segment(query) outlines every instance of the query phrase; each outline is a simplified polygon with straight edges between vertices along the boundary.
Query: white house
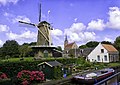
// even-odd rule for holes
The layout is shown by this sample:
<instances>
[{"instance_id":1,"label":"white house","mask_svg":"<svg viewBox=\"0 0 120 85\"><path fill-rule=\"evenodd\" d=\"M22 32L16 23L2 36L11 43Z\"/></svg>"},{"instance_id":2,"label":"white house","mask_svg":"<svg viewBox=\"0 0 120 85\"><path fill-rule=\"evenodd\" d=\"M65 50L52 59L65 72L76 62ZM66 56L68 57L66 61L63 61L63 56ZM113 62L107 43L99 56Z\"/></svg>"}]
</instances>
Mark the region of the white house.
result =
<instances>
[{"instance_id":1,"label":"white house","mask_svg":"<svg viewBox=\"0 0 120 85\"><path fill-rule=\"evenodd\" d=\"M119 53L117 49L113 46L108 44L103 44L99 43L97 47L96 45L96 47L87 57L87 59L91 62L96 62L94 61L98 62L102 62L106 63L119 61Z\"/></svg>"}]
</instances>

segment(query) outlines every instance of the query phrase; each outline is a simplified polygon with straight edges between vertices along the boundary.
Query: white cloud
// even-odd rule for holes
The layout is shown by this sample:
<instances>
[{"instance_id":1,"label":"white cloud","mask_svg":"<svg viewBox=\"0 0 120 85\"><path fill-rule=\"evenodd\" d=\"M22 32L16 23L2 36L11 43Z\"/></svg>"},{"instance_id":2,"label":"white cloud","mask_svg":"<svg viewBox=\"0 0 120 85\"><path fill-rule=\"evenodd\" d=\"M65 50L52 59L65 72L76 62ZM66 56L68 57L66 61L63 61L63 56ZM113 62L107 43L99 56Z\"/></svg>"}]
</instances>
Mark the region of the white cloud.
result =
<instances>
[{"instance_id":1,"label":"white cloud","mask_svg":"<svg viewBox=\"0 0 120 85\"><path fill-rule=\"evenodd\" d=\"M106 37L105 36L104 41L114 42L113 41L113 39Z\"/></svg>"},{"instance_id":2,"label":"white cloud","mask_svg":"<svg viewBox=\"0 0 120 85\"><path fill-rule=\"evenodd\" d=\"M58 43L56 44L61 43L61 37L63 37L63 32L59 29L53 29L55 30L51 30L51 36L53 41L51 42L55 43L53 44ZM56 41L57 41L57 42L56 43Z\"/></svg>"},{"instance_id":3,"label":"white cloud","mask_svg":"<svg viewBox=\"0 0 120 85\"><path fill-rule=\"evenodd\" d=\"M104 30L105 26L104 21L100 19L97 19L97 21L93 20L89 23L88 22L88 26L87 29L94 30L100 30L100 31Z\"/></svg>"},{"instance_id":4,"label":"white cloud","mask_svg":"<svg viewBox=\"0 0 120 85\"><path fill-rule=\"evenodd\" d=\"M23 16L19 15L17 16L13 14L6 12L5 11L3 15L8 19L6 20L8 20L13 23L15 23L21 20L22 21L27 22L31 22L29 18L24 15Z\"/></svg>"},{"instance_id":5,"label":"white cloud","mask_svg":"<svg viewBox=\"0 0 120 85\"><path fill-rule=\"evenodd\" d=\"M67 35L70 41L73 42L73 41L80 42L85 42L89 41L97 39L96 38L96 34L93 32L84 32L83 30L87 29L86 28L86 26L82 23L73 23L71 27L64 30L64 35Z\"/></svg>"},{"instance_id":6,"label":"white cloud","mask_svg":"<svg viewBox=\"0 0 120 85\"><path fill-rule=\"evenodd\" d=\"M16 3L20 0L0 0L0 4L4 5L4 6L9 3L17 4Z\"/></svg>"},{"instance_id":7,"label":"white cloud","mask_svg":"<svg viewBox=\"0 0 120 85\"><path fill-rule=\"evenodd\" d=\"M6 12L2 15L7 16L9 16L12 15Z\"/></svg>"},{"instance_id":8,"label":"white cloud","mask_svg":"<svg viewBox=\"0 0 120 85\"><path fill-rule=\"evenodd\" d=\"M22 40L35 40L37 36L37 33L31 32L28 30L26 31L22 32L24 33L18 34L12 32L8 33L5 34L7 35L9 39Z\"/></svg>"},{"instance_id":9,"label":"white cloud","mask_svg":"<svg viewBox=\"0 0 120 85\"><path fill-rule=\"evenodd\" d=\"M79 42L80 40L80 38L78 34L76 33L71 33L73 34L69 35L70 41L74 42L73 41Z\"/></svg>"},{"instance_id":10,"label":"white cloud","mask_svg":"<svg viewBox=\"0 0 120 85\"><path fill-rule=\"evenodd\" d=\"M0 24L0 32L4 32L9 30L9 26Z\"/></svg>"},{"instance_id":11,"label":"white cloud","mask_svg":"<svg viewBox=\"0 0 120 85\"><path fill-rule=\"evenodd\" d=\"M31 22L29 18L25 16L17 16L16 18L12 19L12 22L15 23L19 21L19 20L27 22Z\"/></svg>"},{"instance_id":12,"label":"white cloud","mask_svg":"<svg viewBox=\"0 0 120 85\"><path fill-rule=\"evenodd\" d=\"M85 29L87 27L82 23L73 23L70 28L71 31L74 32L79 32Z\"/></svg>"},{"instance_id":13,"label":"white cloud","mask_svg":"<svg viewBox=\"0 0 120 85\"><path fill-rule=\"evenodd\" d=\"M120 8L116 7L110 7L109 10L109 14L108 12L109 16L109 21L107 23L107 27L115 29L120 29Z\"/></svg>"},{"instance_id":14,"label":"white cloud","mask_svg":"<svg viewBox=\"0 0 120 85\"><path fill-rule=\"evenodd\" d=\"M0 46L1 48L4 42L1 40L0 41Z\"/></svg>"},{"instance_id":15,"label":"white cloud","mask_svg":"<svg viewBox=\"0 0 120 85\"><path fill-rule=\"evenodd\" d=\"M54 36L62 36L63 34L63 32L59 29L53 29L55 30L51 30L51 35Z\"/></svg>"},{"instance_id":16,"label":"white cloud","mask_svg":"<svg viewBox=\"0 0 120 85\"><path fill-rule=\"evenodd\" d=\"M96 39L96 34L93 32L82 32L78 34L80 35L79 36L82 42L86 42L91 41Z\"/></svg>"}]
</instances>

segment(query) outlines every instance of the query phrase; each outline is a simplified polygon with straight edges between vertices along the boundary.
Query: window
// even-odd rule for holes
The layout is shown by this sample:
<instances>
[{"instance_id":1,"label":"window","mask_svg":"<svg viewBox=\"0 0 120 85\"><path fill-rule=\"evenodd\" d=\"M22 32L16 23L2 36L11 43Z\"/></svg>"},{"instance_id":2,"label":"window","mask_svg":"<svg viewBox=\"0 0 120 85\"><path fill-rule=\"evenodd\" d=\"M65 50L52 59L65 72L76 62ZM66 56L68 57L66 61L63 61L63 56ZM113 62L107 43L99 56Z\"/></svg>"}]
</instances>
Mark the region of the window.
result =
<instances>
[{"instance_id":1,"label":"window","mask_svg":"<svg viewBox=\"0 0 120 85\"><path fill-rule=\"evenodd\" d=\"M100 56L98 54L97 59L99 62L100 60Z\"/></svg>"},{"instance_id":2,"label":"window","mask_svg":"<svg viewBox=\"0 0 120 85\"><path fill-rule=\"evenodd\" d=\"M107 61L107 55L104 55L104 60Z\"/></svg>"},{"instance_id":3,"label":"window","mask_svg":"<svg viewBox=\"0 0 120 85\"><path fill-rule=\"evenodd\" d=\"M43 68L45 68L45 65L43 65Z\"/></svg>"},{"instance_id":4,"label":"window","mask_svg":"<svg viewBox=\"0 0 120 85\"><path fill-rule=\"evenodd\" d=\"M67 49L66 54L68 54L68 50Z\"/></svg>"},{"instance_id":5,"label":"window","mask_svg":"<svg viewBox=\"0 0 120 85\"><path fill-rule=\"evenodd\" d=\"M104 53L104 49L101 49L101 53Z\"/></svg>"},{"instance_id":6,"label":"window","mask_svg":"<svg viewBox=\"0 0 120 85\"><path fill-rule=\"evenodd\" d=\"M44 50L44 57L48 57L48 51L46 50Z\"/></svg>"}]
</instances>

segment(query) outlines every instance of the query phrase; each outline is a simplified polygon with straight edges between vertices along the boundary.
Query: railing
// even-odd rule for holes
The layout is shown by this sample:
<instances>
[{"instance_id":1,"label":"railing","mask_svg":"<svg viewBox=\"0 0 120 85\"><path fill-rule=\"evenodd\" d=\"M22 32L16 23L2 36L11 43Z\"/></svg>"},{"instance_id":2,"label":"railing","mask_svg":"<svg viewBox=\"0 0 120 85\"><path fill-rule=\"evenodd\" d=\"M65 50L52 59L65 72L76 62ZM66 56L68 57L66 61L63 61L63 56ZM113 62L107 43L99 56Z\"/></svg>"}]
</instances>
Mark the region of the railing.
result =
<instances>
[{"instance_id":1,"label":"railing","mask_svg":"<svg viewBox=\"0 0 120 85\"><path fill-rule=\"evenodd\" d=\"M117 76L117 83L120 83L118 81L118 76L120 73L120 72L119 72L115 74L99 82L93 85L99 85L103 84L108 85L107 82L109 80ZM118 85L120 84L116 84Z\"/></svg>"}]
</instances>

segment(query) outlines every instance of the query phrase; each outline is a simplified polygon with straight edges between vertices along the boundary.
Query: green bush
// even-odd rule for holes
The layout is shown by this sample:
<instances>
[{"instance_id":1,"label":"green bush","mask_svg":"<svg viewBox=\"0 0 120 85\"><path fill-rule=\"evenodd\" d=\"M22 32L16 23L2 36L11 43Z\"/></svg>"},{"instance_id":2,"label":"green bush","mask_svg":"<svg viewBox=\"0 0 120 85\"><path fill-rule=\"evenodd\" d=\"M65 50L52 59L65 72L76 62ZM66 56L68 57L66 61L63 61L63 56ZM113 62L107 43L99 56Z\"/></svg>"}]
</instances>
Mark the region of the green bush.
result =
<instances>
[{"instance_id":1,"label":"green bush","mask_svg":"<svg viewBox=\"0 0 120 85\"><path fill-rule=\"evenodd\" d=\"M54 67L54 79L60 79L61 78L63 74L62 73L61 67Z\"/></svg>"}]
</instances>

